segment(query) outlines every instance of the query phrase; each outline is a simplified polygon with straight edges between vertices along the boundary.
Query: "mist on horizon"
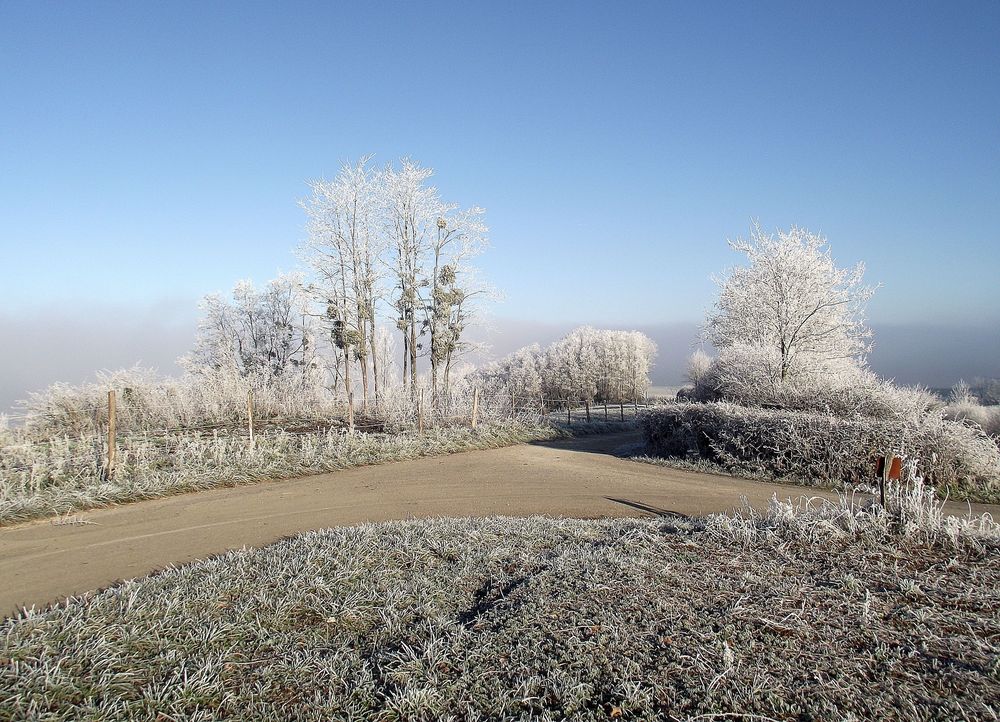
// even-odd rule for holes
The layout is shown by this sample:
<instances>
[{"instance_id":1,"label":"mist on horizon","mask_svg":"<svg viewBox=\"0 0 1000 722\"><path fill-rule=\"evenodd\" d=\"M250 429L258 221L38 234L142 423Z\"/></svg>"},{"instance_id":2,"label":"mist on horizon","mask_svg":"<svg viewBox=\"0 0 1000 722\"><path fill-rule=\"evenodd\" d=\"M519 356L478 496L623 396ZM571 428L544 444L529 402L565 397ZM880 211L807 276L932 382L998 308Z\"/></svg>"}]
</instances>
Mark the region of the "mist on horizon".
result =
<instances>
[{"instance_id":1,"label":"mist on horizon","mask_svg":"<svg viewBox=\"0 0 1000 722\"><path fill-rule=\"evenodd\" d=\"M197 319L196 308L176 302L143 309L77 309L74 313L50 311L18 316L0 314L0 337L5 347L15 352L0 355L0 413L14 409L17 402L55 382L75 384L94 380L97 372L140 365L170 376L181 374L176 359L190 351L195 335ZM995 323L952 325L886 322L872 324L876 343L868 362L874 371L901 384L948 388L961 379L1000 377L1000 331ZM651 337L659 349L650 379L655 386L683 385L686 359L698 344L700 324L693 322L667 322L656 324L548 322L494 316L488 325L474 329L473 337L487 346L485 353L471 354L466 360L479 365L536 342L543 347L581 325L641 331Z\"/></svg>"}]
</instances>

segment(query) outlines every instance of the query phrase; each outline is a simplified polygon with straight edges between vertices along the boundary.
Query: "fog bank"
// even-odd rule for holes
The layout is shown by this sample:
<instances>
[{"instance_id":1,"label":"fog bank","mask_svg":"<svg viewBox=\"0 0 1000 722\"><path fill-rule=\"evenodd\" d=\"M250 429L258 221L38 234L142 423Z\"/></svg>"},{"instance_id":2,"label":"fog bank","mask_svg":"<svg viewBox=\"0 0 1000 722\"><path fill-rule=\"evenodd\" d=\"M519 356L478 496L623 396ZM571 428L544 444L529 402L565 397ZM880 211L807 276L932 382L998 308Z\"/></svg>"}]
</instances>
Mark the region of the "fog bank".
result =
<instances>
[{"instance_id":1,"label":"fog bank","mask_svg":"<svg viewBox=\"0 0 1000 722\"><path fill-rule=\"evenodd\" d=\"M169 375L180 373L175 360L191 348L197 320L196 301L179 299L140 308L101 307L65 309L44 309L28 314L0 314L0 412L10 409L16 401L55 382L77 383L93 379L96 372L142 364ZM873 324L876 346L869 361L876 372L904 384L921 384L933 387L949 387L961 378L1000 377L1000 327L992 323L947 326L921 323L898 324ZM469 356L474 364L502 356L531 343L547 345L582 323L554 323L499 317L470 333L489 347L486 352ZM643 331L657 343L659 352L652 375L653 385L668 386L683 384L685 359L696 346L699 326L691 321L649 325L605 324L601 326Z\"/></svg>"}]
</instances>

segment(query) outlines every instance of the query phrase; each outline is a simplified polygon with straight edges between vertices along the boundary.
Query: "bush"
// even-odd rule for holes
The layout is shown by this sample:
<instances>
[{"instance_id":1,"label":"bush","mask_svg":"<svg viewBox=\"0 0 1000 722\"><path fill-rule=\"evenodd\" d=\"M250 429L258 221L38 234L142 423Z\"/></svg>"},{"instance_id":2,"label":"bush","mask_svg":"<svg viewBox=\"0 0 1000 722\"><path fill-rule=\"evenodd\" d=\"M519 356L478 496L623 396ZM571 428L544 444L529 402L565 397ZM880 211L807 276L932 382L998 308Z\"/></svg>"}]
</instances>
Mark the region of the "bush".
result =
<instances>
[{"instance_id":1,"label":"bush","mask_svg":"<svg viewBox=\"0 0 1000 722\"><path fill-rule=\"evenodd\" d=\"M980 378L974 380L969 387L970 393L974 395L982 404L990 406L1000 405L1000 379L994 378L984 379Z\"/></svg>"},{"instance_id":2,"label":"bush","mask_svg":"<svg viewBox=\"0 0 1000 722\"><path fill-rule=\"evenodd\" d=\"M944 410L945 417L955 421L967 421L977 424L986 433L1000 441L1000 405L984 406L972 401L950 403Z\"/></svg>"},{"instance_id":3,"label":"bush","mask_svg":"<svg viewBox=\"0 0 1000 722\"><path fill-rule=\"evenodd\" d=\"M926 389L919 387L900 387L864 368L848 365L838 373L799 373L780 381L777 368L780 360L774 350L744 346L727 349L699 375L690 397L702 401L725 401L748 406L760 406L834 414L845 417L863 416L884 419L904 418L913 421L941 408L941 401Z\"/></svg>"},{"instance_id":4,"label":"bush","mask_svg":"<svg viewBox=\"0 0 1000 722\"><path fill-rule=\"evenodd\" d=\"M875 458L886 453L903 456L908 479L920 479L959 499L992 500L1000 499L1000 449L981 429L971 424L947 420L934 413L917 418L841 417L835 414L783 409L754 408L727 403L691 403L675 402L644 414L641 424L653 452L670 457L699 458L717 463L733 473L768 478L795 478L817 483L857 483L874 478Z\"/></svg>"},{"instance_id":5,"label":"bush","mask_svg":"<svg viewBox=\"0 0 1000 722\"><path fill-rule=\"evenodd\" d=\"M643 396L650 386L649 373L657 348L651 339L638 331L617 331L580 327L543 350L537 345L526 347L475 372L477 384L506 386L507 393L533 401L541 395L548 399L630 402Z\"/></svg>"}]
</instances>

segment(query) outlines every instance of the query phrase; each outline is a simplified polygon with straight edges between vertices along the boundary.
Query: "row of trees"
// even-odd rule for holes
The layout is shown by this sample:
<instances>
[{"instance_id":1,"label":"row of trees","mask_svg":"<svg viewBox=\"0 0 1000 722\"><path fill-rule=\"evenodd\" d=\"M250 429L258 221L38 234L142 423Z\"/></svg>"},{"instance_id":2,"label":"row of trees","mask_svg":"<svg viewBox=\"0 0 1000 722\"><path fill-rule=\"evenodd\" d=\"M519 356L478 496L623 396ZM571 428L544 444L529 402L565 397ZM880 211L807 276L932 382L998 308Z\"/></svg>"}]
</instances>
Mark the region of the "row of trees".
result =
<instances>
[{"instance_id":1,"label":"row of trees","mask_svg":"<svg viewBox=\"0 0 1000 722\"><path fill-rule=\"evenodd\" d=\"M488 247L483 208L462 209L442 200L436 188L428 183L433 171L404 158L399 164L375 169L367 157L352 165L346 163L334 179L310 183L311 196L301 203L307 215L307 241L297 250L309 274L283 274L259 291L246 281L236 285L231 302L216 293L202 301L203 318L194 351L186 360L189 369L231 367L242 375L299 376L305 384L328 378L350 398L359 379L364 407L380 397L396 373L395 344L389 329L395 327L402 337L402 385L415 393L418 358L428 358L432 393L447 392L456 360L474 347L465 332L492 293L479 279L471 262Z\"/></svg>"},{"instance_id":2,"label":"row of trees","mask_svg":"<svg viewBox=\"0 0 1000 722\"><path fill-rule=\"evenodd\" d=\"M416 388L418 358L428 357L432 394L448 393L455 358L471 347L464 334L479 302L489 296L470 263L486 246L482 209L461 210L443 202L428 181L432 172L404 159L399 168L374 169L366 159L343 167L334 180L312 183L312 196L302 204L308 215L308 240L300 250L311 275L284 274L259 291L247 282L236 285L231 302L219 296L207 296L198 343L189 361L192 368L233 366L240 374L292 378L310 386L329 378L348 395L359 380L364 401L378 397L398 371L392 324L402 338L402 384L412 392ZM864 266L838 269L823 238L800 228L768 234L755 224L748 239L730 243L750 261L718 278L719 297L706 325L706 335L719 353L714 359L699 351L692 357L689 372L697 397L798 405L833 389L888 388L865 369L872 336L864 321L864 305L876 289L863 283ZM655 346L641 334L583 327L545 349L529 347L480 372L480 376L530 396L611 400L634 398L645 391ZM841 399L869 398L875 393L838 394Z\"/></svg>"},{"instance_id":3,"label":"row of trees","mask_svg":"<svg viewBox=\"0 0 1000 722\"><path fill-rule=\"evenodd\" d=\"M380 395L379 352L377 325L380 310L389 310L391 319L403 336L402 381L414 391L417 385L417 358L423 354L429 358L432 392L447 391L454 359L471 347L463 336L477 309L477 302L488 295L488 289L477 282L470 262L488 246L482 208L461 209L442 200L436 188L427 183L433 172L404 158L399 167L372 168L367 157L352 165L345 165L334 180L311 183L312 196L302 204L308 216L308 240L300 252L313 273L312 294L325 305L324 320L333 343L344 358L344 388L350 395L352 362L358 362L365 405L373 384L376 401Z\"/></svg>"},{"instance_id":4,"label":"row of trees","mask_svg":"<svg viewBox=\"0 0 1000 722\"><path fill-rule=\"evenodd\" d=\"M486 385L503 386L510 392L525 399L544 397L548 399L587 400L605 402L630 401L644 396L650 384L649 375L657 349L655 343L642 333L635 331L600 330L588 326L579 328L544 349L536 345L523 348L505 358L477 371L477 376Z\"/></svg>"}]
</instances>

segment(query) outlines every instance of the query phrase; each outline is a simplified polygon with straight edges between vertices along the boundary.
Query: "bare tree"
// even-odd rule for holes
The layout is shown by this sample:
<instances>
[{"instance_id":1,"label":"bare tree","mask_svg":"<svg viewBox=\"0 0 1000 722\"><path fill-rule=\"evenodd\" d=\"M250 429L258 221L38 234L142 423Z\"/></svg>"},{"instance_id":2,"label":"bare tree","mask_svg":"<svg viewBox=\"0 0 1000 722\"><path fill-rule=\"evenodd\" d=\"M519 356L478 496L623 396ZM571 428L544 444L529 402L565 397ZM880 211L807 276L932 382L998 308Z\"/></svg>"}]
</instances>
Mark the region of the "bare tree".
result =
<instances>
[{"instance_id":1,"label":"bare tree","mask_svg":"<svg viewBox=\"0 0 1000 722\"><path fill-rule=\"evenodd\" d=\"M383 172L381 188L383 195L384 226L394 253L392 268L398 294L394 302L397 313L397 326L403 334L403 378L404 386L409 382L411 393L416 394L417 360L419 345L418 337L424 330L419 318L422 311L421 287L426 284L424 266L437 220L445 210L434 187L425 184L434 171L421 167L408 159L403 159L399 171L389 165Z\"/></svg>"},{"instance_id":2,"label":"bare tree","mask_svg":"<svg viewBox=\"0 0 1000 722\"><path fill-rule=\"evenodd\" d=\"M876 289L863 285L864 265L860 263L848 270L836 267L824 238L797 227L773 235L763 232L758 224L754 222L749 239L730 242L731 248L748 256L751 265L732 269L716 280L720 289L714 312L709 316L706 331L713 344L722 351L736 347L760 348L776 355L776 382L800 372L834 374L861 364L870 347L871 333L864 323L865 305Z\"/></svg>"},{"instance_id":3,"label":"bare tree","mask_svg":"<svg viewBox=\"0 0 1000 722\"><path fill-rule=\"evenodd\" d=\"M712 358L703 349L698 348L687 358L686 377L696 388L700 385L712 366Z\"/></svg>"},{"instance_id":4,"label":"bare tree","mask_svg":"<svg viewBox=\"0 0 1000 722\"><path fill-rule=\"evenodd\" d=\"M245 280L236 283L229 301L220 294L209 294L200 304L203 316L200 322L193 352L185 361L190 369L231 367L242 376L276 377L312 368L316 353L315 322L308 309L308 299L303 289L301 277L297 274L282 274L258 290L251 281Z\"/></svg>"},{"instance_id":5,"label":"bare tree","mask_svg":"<svg viewBox=\"0 0 1000 722\"><path fill-rule=\"evenodd\" d=\"M463 333L475 315L477 300L488 293L489 289L476 283L475 270L469 262L484 251L487 245L486 234L488 230L482 220L485 210L475 207L458 213L454 206L441 206L448 215L439 217L436 222L437 232L431 250L433 258L432 271L429 281L431 291L429 301L425 307L426 322L430 335L431 390L436 399L440 389L439 380L443 370L443 392L448 393L452 363L455 357L467 350L467 343L463 341Z\"/></svg>"},{"instance_id":6,"label":"bare tree","mask_svg":"<svg viewBox=\"0 0 1000 722\"><path fill-rule=\"evenodd\" d=\"M384 341L377 334L379 302L386 299L391 279L394 320L403 337L403 385L416 393L418 357L424 349L421 338L428 333L432 386L436 397L442 369L446 388L453 359L470 348L462 335L490 290L478 281L470 261L487 246L481 208L459 211L456 206L445 204L428 181L433 172L405 159L378 172L370 171L367 156L354 165L345 165L333 181L312 183L313 196L302 204L309 216L309 239L302 252L316 274L317 299L323 303L335 348L344 354L344 386L350 394L352 364L357 360L366 404L368 398L369 364L377 402L385 379Z\"/></svg>"},{"instance_id":7,"label":"bare tree","mask_svg":"<svg viewBox=\"0 0 1000 722\"><path fill-rule=\"evenodd\" d=\"M378 325L375 330L373 344L373 357L377 362L378 383L383 390L387 390L390 386L398 368L394 362L395 350L395 342L392 334L385 326Z\"/></svg>"},{"instance_id":8,"label":"bare tree","mask_svg":"<svg viewBox=\"0 0 1000 722\"><path fill-rule=\"evenodd\" d=\"M369 349L375 364L374 339L375 309L378 268L376 261L380 251L377 221L379 194L376 180L368 167L369 158L365 157L353 166L345 164L333 181L319 181L311 183L312 197L301 204L308 214L308 239L301 252L315 273L316 281L313 287L318 299L326 305L325 318L334 346L342 351L344 356L344 386L348 399L352 397L351 365L353 360L359 363L365 409L369 398L369 378L368 367Z\"/></svg>"}]
</instances>

